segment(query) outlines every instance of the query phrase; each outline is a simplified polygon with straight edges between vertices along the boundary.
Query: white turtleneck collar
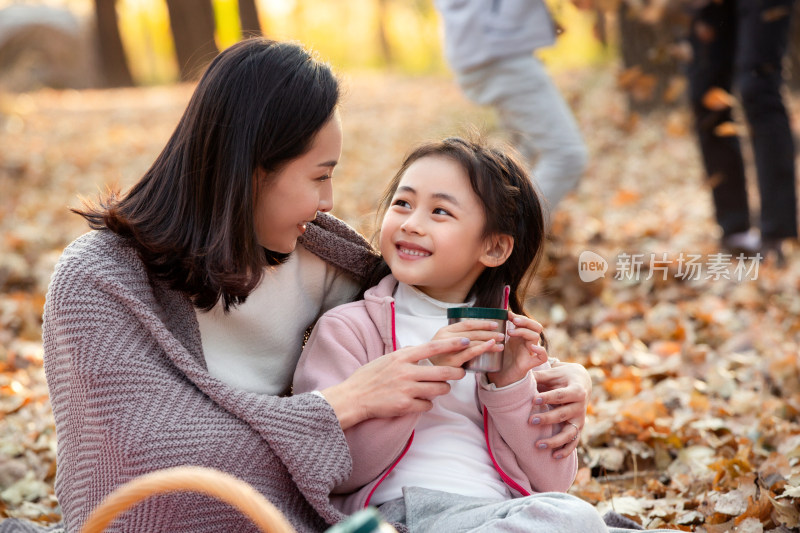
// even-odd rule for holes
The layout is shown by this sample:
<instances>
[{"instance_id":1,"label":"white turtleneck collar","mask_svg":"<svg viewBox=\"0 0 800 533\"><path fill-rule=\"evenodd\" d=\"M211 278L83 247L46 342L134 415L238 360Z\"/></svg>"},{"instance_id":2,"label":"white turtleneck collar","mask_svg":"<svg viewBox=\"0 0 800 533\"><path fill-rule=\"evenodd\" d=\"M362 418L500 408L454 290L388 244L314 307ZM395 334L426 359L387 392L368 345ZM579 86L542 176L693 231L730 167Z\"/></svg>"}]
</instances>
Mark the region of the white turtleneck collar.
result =
<instances>
[{"instance_id":1,"label":"white turtleneck collar","mask_svg":"<svg viewBox=\"0 0 800 533\"><path fill-rule=\"evenodd\" d=\"M474 299L463 303L454 303L437 300L427 295L415 287L399 281L394 293L396 312L419 317L436 318L446 318L447 309L453 307L471 307L474 303Z\"/></svg>"}]
</instances>

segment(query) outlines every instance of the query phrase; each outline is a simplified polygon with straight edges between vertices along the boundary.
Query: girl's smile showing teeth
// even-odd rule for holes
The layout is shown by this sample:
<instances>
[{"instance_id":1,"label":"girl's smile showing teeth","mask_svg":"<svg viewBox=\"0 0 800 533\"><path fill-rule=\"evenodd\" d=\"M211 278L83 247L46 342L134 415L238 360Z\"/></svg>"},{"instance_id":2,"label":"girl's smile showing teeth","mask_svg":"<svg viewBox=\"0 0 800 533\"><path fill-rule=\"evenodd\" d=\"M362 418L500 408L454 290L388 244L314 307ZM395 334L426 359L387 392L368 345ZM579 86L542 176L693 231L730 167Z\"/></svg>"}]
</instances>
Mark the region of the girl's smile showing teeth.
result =
<instances>
[{"instance_id":1,"label":"girl's smile showing teeth","mask_svg":"<svg viewBox=\"0 0 800 533\"><path fill-rule=\"evenodd\" d=\"M486 217L480 198L472 188L470 176L457 160L447 156L423 156L412 162L395 178L390 197L386 197L380 233L380 249L388 267L396 280L416 288L432 298L446 302L464 302L473 284L491 261L485 257L491 244L486 232Z\"/></svg>"},{"instance_id":2,"label":"girl's smile showing teeth","mask_svg":"<svg viewBox=\"0 0 800 533\"><path fill-rule=\"evenodd\" d=\"M400 256L404 258L417 258L428 257L433 254L429 251L420 247L406 243L397 243L396 247Z\"/></svg>"}]
</instances>

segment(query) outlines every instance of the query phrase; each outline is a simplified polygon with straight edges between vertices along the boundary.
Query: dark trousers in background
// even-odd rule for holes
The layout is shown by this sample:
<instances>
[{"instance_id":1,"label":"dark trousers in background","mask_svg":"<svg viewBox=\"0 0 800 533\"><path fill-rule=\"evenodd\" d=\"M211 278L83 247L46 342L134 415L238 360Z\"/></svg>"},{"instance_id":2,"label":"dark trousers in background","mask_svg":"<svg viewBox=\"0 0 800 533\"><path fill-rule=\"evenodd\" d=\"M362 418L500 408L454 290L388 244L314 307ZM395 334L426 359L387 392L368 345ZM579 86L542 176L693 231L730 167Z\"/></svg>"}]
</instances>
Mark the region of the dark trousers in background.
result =
<instances>
[{"instance_id":1,"label":"dark trousers in background","mask_svg":"<svg viewBox=\"0 0 800 533\"><path fill-rule=\"evenodd\" d=\"M751 228L743 162L739 138L734 135L721 135L715 130L720 124L732 121L731 108L718 111L707 109L702 102L707 91L716 86L730 92L737 90L745 113L752 141L761 204L760 225L762 239L779 239L797 236L797 218L794 144L788 116L781 94L783 82L781 64L787 48L793 0L724 0L710 2L695 14L690 38L694 54L689 70L691 101L695 116L697 133L708 179L711 183L717 221L725 235L746 231Z\"/></svg>"}]
</instances>

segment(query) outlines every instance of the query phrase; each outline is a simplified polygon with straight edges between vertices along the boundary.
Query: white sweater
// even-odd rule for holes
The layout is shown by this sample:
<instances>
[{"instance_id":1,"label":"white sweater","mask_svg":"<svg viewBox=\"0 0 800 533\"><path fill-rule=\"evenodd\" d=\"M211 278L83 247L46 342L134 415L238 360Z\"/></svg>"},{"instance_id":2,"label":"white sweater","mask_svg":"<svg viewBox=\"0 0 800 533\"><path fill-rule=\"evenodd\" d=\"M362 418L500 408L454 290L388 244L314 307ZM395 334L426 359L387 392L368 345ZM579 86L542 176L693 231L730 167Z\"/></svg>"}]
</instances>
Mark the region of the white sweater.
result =
<instances>
[{"instance_id":1,"label":"white sweater","mask_svg":"<svg viewBox=\"0 0 800 533\"><path fill-rule=\"evenodd\" d=\"M355 281L298 244L296 249L285 263L276 268L267 268L261 283L248 297L245 303L233 308L226 315L220 305L207 312L196 310L206 362L211 375L237 389L272 395L289 393L293 373L301 352L306 328L328 309L352 300L358 289Z\"/></svg>"}]
</instances>

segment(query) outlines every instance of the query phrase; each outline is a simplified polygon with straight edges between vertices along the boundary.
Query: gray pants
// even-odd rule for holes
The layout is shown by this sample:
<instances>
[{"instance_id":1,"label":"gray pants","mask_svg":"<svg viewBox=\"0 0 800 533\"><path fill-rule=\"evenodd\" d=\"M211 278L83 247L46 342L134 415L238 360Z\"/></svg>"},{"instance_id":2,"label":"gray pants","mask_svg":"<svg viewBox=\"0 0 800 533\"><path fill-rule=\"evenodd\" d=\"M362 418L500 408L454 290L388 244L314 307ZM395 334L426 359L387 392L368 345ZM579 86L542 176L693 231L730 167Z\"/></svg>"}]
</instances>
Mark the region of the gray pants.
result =
<instances>
[{"instance_id":1,"label":"gray pants","mask_svg":"<svg viewBox=\"0 0 800 533\"><path fill-rule=\"evenodd\" d=\"M536 161L532 171L534 181L545 197L551 212L569 191L575 188L583 173L587 162L587 151L577 124L569 107L540 61L530 53L499 59L467 71L456 73L458 83L467 98L478 104L492 106L497 112L502 127L507 130L516 149L529 161Z\"/></svg>"},{"instance_id":2,"label":"gray pants","mask_svg":"<svg viewBox=\"0 0 800 533\"><path fill-rule=\"evenodd\" d=\"M388 521L404 523L411 533L513 532L582 533L605 533L609 531L601 517L591 505L576 497L563 493L542 493L526 497L504 500L497 500L471 497L416 487L403 487L404 497L384 503L378 508Z\"/></svg>"}]
</instances>

